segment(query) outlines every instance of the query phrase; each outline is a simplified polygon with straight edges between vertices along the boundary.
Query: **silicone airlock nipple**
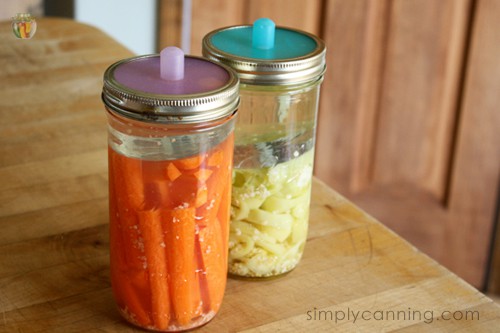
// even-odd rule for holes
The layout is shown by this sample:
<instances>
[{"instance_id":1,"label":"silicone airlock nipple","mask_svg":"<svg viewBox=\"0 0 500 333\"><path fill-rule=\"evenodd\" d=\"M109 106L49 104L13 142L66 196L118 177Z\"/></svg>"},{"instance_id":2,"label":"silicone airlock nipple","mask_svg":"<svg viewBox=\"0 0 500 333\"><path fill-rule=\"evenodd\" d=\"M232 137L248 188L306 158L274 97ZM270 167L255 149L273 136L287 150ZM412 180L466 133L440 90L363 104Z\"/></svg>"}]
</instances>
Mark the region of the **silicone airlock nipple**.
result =
<instances>
[{"instance_id":1,"label":"silicone airlock nipple","mask_svg":"<svg viewBox=\"0 0 500 333\"><path fill-rule=\"evenodd\" d=\"M184 79L184 53L181 49L172 46L164 48L160 53L160 62L161 78L164 80L173 80L175 81Z\"/></svg>"},{"instance_id":2,"label":"silicone airlock nipple","mask_svg":"<svg viewBox=\"0 0 500 333\"><path fill-rule=\"evenodd\" d=\"M267 18L261 18L254 21L252 31L252 45L254 48L266 50L272 49L274 47L275 37L275 29L276 25L271 19Z\"/></svg>"}]
</instances>

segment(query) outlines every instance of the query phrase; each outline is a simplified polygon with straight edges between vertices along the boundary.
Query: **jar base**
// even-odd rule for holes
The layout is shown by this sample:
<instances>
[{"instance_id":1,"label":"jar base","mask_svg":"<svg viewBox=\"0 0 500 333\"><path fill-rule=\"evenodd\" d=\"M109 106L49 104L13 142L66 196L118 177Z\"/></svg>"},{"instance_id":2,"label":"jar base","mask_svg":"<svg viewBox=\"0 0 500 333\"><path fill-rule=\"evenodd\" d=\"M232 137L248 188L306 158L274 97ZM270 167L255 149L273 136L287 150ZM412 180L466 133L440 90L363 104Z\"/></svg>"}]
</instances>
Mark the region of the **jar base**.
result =
<instances>
[{"instance_id":1,"label":"jar base","mask_svg":"<svg viewBox=\"0 0 500 333\"><path fill-rule=\"evenodd\" d=\"M265 281L270 280L279 279L287 275L293 271L296 267L296 266L291 269L285 272L273 275L265 276L251 276L239 275L234 273L228 272L228 278L230 278L236 280L257 281Z\"/></svg>"},{"instance_id":2,"label":"jar base","mask_svg":"<svg viewBox=\"0 0 500 333\"><path fill-rule=\"evenodd\" d=\"M159 329L153 326L148 326L146 327L139 324L132 318L127 310L119 308L118 310L124 320L129 324L136 327L153 332L185 332L192 331L201 327L207 324L215 317L216 313L215 312L211 312L202 315L197 319L193 321L188 325L180 327L174 324L170 325L165 329Z\"/></svg>"}]
</instances>

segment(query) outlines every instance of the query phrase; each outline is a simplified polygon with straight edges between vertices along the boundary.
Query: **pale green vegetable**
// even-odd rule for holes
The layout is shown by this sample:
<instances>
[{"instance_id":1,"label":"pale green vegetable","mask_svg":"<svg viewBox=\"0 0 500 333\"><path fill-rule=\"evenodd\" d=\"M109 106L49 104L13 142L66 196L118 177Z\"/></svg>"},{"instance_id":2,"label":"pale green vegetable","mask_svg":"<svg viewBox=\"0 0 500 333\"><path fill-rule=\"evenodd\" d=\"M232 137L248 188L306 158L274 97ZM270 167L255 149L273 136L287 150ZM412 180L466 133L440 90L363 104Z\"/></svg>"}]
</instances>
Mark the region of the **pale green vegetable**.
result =
<instances>
[{"instance_id":1,"label":"pale green vegetable","mask_svg":"<svg viewBox=\"0 0 500 333\"><path fill-rule=\"evenodd\" d=\"M262 209L270 212L277 213L283 213L288 212L298 206L309 206L309 190L310 189L306 188L302 191L305 193L300 193L298 197L294 198L293 199L291 194L287 194L288 198L282 196L278 194L269 196L262 204ZM289 193L284 191L282 192Z\"/></svg>"},{"instance_id":2,"label":"pale green vegetable","mask_svg":"<svg viewBox=\"0 0 500 333\"><path fill-rule=\"evenodd\" d=\"M291 243L294 244L299 243L304 239L304 235L307 234L308 227L308 223L302 223L303 219L296 219L295 222L292 227L291 234Z\"/></svg>"},{"instance_id":3,"label":"pale green vegetable","mask_svg":"<svg viewBox=\"0 0 500 333\"><path fill-rule=\"evenodd\" d=\"M232 205L232 210L233 218L236 220L242 220L247 219L250 213L250 210L256 209L260 207L265 199L263 198L257 197L251 197L253 198L242 199L240 198L237 202L237 204Z\"/></svg>"},{"instance_id":4,"label":"pale green vegetable","mask_svg":"<svg viewBox=\"0 0 500 333\"><path fill-rule=\"evenodd\" d=\"M260 226L259 229L262 233L268 235L273 238L278 242L284 242L290 235L292 231L292 224L294 223L290 223L280 228L277 228L269 226Z\"/></svg>"},{"instance_id":5,"label":"pale green vegetable","mask_svg":"<svg viewBox=\"0 0 500 333\"><path fill-rule=\"evenodd\" d=\"M231 222L231 232L235 234L236 236L243 235L249 236L252 237L260 233L260 231L250 223L242 221L235 220Z\"/></svg>"},{"instance_id":6,"label":"pale green vegetable","mask_svg":"<svg viewBox=\"0 0 500 333\"><path fill-rule=\"evenodd\" d=\"M249 207L247 206L239 207L235 206L231 206L231 219L236 220L244 220L248 215L249 211Z\"/></svg>"},{"instance_id":7,"label":"pale green vegetable","mask_svg":"<svg viewBox=\"0 0 500 333\"><path fill-rule=\"evenodd\" d=\"M235 169L233 173L233 188L231 214L231 230L229 238L229 272L237 275L255 277L273 276L287 272L295 267L301 258L307 235L313 158L313 150L293 159L270 168L248 169Z\"/></svg>"},{"instance_id":8,"label":"pale green vegetable","mask_svg":"<svg viewBox=\"0 0 500 333\"><path fill-rule=\"evenodd\" d=\"M285 244L281 244L274 241L269 241L265 239L262 237L256 237L255 244L269 253L271 253L278 256L278 257L282 255L286 252Z\"/></svg>"},{"instance_id":9,"label":"pale green vegetable","mask_svg":"<svg viewBox=\"0 0 500 333\"><path fill-rule=\"evenodd\" d=\"M308 199L307 204L303 205L299 205L293 208L291 212L292 212L292 216L300 220L305 219L307 219L309 212L309 201Z\"/></svg>"},{"instance_id":10,"label":"pale green vegetable","mask_svg":"<svg viewBox=\"0 0 500 333\"><path fill-rule=\"evenodd\" d=\"M238 236L238 241L235 245L231 247L231 249L229 253L232 258L242 258L246 256L254 247L255 243L252 237L250 237L246 235L240 235L242 236ZM230 235L230 239L235 239L234 235Z\"/></svg>"},{"instance_id":11,"label":"pale green vegetable","mask_svg":"<svg viewBox=\"0 0 500 333\"><path fill-rule=\"evenodd\" d=\"M270 235L266 233L261 232L258 227L254 226L253 224L242 221L232 221L232 227L231 232L234 232L235 236L244 235L250 237L254 240L256 244L268 243L269 244L275 244L277 240ZM279 250L277 251L281 253L283 251Z\"/></svg>"},{"instance_id":12,"label":"pale green vegetable","mask_svg":"<svg viewBox=\"0 0 500 333\"><path fill-rule=\"evenodd\" d=\"M282 214L274 213L259 209L251 209L246 219L248 221L258 225L267 226L271 226L277 228L285 228L293 223L293 218L288 214Z\"/></svg>"}]
</instances>

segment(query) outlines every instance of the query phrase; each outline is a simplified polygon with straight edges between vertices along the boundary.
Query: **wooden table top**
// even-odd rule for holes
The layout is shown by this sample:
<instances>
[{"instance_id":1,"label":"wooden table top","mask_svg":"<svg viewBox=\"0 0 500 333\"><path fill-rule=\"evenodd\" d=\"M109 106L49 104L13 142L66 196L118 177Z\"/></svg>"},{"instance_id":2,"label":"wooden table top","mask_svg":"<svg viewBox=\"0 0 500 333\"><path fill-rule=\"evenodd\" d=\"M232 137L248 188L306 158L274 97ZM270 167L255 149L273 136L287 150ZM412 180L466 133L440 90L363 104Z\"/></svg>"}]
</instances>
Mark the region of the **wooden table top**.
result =
<instances>
[{"instance_id":1,"label":"wooden table top","mask_svg":"<svg viewBox=\"0 0 500 333\"><path fill-rule=\"evenodd\" d=\"M141 331L125 324L115 308L109 283L106 121L100 96L103 71L112 63L132 54L98 29L67 20L39 19L36 36L30 40L17 40L12 33L9 22L0 23L0 239L0 332L130 332ZM222 308L213 321L199 331L209 332L268 332L353 331L420 332L435 329L440 331L497 332L500 326L500 308L478 291L423 254L327 186L314 180L310 228L305 254L298 268L282 278L263 281L248 281L229 279Z\"/></svg>"}]
</instances>

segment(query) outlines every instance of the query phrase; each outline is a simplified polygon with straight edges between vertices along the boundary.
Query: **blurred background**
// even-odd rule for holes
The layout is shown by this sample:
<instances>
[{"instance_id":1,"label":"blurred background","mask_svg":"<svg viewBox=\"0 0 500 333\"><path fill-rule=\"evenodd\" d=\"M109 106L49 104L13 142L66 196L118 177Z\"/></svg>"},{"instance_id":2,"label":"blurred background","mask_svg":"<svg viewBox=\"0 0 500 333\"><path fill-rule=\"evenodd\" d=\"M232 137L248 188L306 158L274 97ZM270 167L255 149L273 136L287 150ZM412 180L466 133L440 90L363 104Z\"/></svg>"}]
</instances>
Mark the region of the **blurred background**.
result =
<instances>
[{"instance_id":1,"label":"blurred background","mask_svg":"<svg viewBox=\"0 0 500 333\"><path fill-rule=\"evenodd\" d=\"M176 45L193 54L201 55L201 38L211 30L228 25L252 23L258 17L269 17L279 25L302 29L323 37L328 47L327 62L328 68L323 85L318 124L315 174L327 184L357 204L424 252L481 290L500 293L500 230L499 226L500 139L500 0L239 0L76 0L72 1L4 0L0 3L0 19L8 20L16 13L26 12L36 16L62 16L91 24L105 31L137 54L153 53L166 46Z\"/></svg>"}]
</instances>

